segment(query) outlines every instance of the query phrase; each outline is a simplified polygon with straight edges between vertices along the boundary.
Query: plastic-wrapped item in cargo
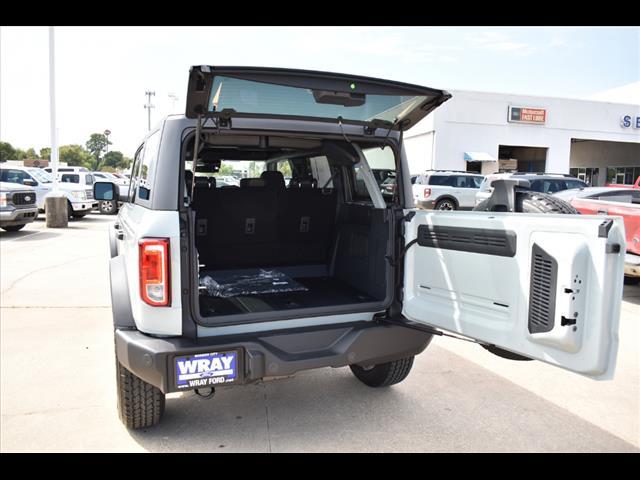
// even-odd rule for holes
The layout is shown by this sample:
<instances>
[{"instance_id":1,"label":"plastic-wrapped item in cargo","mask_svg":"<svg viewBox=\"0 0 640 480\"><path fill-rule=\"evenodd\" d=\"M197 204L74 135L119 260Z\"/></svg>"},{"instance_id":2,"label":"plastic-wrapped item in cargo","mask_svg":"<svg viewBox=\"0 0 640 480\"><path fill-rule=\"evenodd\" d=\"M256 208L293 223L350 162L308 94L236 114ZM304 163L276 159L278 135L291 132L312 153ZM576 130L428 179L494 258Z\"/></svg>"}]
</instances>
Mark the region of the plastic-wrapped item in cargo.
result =
<instances>
[{"instance_id":1,"label":"plastic-wrapped item in cargo","mask_svg":"<svg viewBox=\"0 0 640 480\"><path fill-rule=\"evenodd\" d=\"M236 270L212 272L201 277L200 281L201 291L206 291L206 295L224 298L245 295L249 295L298 291L308 291L306 287L297 282L278 270L250 269Z\"/></svg>"}]
</instances>

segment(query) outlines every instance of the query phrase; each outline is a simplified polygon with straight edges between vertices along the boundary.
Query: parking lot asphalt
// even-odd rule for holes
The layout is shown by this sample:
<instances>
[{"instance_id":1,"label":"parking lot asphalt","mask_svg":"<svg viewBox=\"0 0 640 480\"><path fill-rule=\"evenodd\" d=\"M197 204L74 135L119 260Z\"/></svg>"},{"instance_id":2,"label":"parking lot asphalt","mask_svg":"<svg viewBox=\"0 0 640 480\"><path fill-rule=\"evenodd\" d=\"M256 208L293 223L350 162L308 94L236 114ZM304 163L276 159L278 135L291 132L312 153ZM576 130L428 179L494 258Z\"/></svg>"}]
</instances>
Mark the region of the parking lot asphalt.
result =
<instances>
[{"instance_id":1,"label":"parking lot asphalt","mask_svg":"<svg viewBox=\"0 0 640 480\"><path fill-rule=\"evenodd\" d=\"M407 380L389 389L369 389L354 378L348 368L307 371L292 377L270 380L253 385L220 388L213 399L202 399L189 392L168 395L163 423L146 431L131 432L125 429L117 417L108 270L107 230L115 218L95 215L71 222L68 229L46 229L43 217L19 232L0 232L0 451L107 452L149 451L154 452L269 452L322 451L391 452L395 451L630 452L640 452L640 364L639 357L640 287L625 287L620 332L620 347L615 380L600 383L538 362L512 362L495 357L476 345L438 337L417 359Z\"/></svg>"}]
</instances>

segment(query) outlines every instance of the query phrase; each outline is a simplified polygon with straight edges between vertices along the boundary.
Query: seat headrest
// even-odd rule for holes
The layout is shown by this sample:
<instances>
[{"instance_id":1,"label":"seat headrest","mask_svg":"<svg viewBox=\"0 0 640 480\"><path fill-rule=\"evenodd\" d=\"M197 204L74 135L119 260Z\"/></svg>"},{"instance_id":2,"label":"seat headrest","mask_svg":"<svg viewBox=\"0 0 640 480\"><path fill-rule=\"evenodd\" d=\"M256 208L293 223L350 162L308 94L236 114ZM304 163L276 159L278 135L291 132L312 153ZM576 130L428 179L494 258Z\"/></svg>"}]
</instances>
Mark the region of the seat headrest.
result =
<instances>
[{"instance_id":1,"label":"seat headrest","mask_svg":"<svg viewBox=\"0 0 640 480\"><path fill-rule=\"evenodd\" d=\"M208 176L209 188L216 188L216 178L213 176L209 177Z\"/></svg>"},{"instance_id":2,"label":"seat headrest","mask_svg":"<svg viewBox=\"0 0 640 480\"><path fill-rule=\"evenodd\" d=\"M265 187L267 184L266 180L265 180L261 178L244 178L240 180L240 188L244 188Z\"/></svg>"},{"instance_id":3,"label":"seat headrest","mask_svg":"<svg viewBox=\"0 0 640 480\"><path fill-rule=\"evenodd\" d=\"M285 184L284 177L282 173L278 171L265 171L261 173L261 178L265 180L268 187L272 188L283 189L285 188Z\"/></svg>"},{"instance_id":4,"label":"seat headrest","mask_svg":"<svg viewBox=\"0 0 640 480\"><path fill-rule=\"evenodd\" d=\"M195 187L198 188L209 188L209 181L207 177L197 176L193 178L195 178Z\"/></svg>"},{"instance_id":5,"label":"seat headrest","mask_svg":"<svg viewBox=\"0 0 640 480\"><path fill-rule=\"evenodd\" d=\"M291 179L289 187L292 188L317 188L317 180L310 175L307 176L294 178Z\"/></svg>"}]
</instances>

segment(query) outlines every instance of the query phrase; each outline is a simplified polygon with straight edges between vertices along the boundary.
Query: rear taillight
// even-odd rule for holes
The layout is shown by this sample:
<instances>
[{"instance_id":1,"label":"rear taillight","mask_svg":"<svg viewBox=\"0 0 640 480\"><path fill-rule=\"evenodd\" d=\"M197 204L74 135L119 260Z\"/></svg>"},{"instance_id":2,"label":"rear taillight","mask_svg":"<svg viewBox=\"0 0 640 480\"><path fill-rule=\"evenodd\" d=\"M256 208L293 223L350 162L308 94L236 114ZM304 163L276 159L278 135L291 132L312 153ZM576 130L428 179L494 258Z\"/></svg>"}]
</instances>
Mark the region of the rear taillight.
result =
<instances>
[{"instance_id":1,"label":"rear taillight","mask_svg":"<svg viewBox=\"0 0 640 480\"><path fill-rule=\"evenodd\" d=\"M148 304L154 306L170 306L170 294L169 244L169 239L163 238L145 238L140 240L139 245L139 263L140 285L140 294L143 301Z\"/></svg>"},{"instance_id":2,"label":"rear taillight","mask_svg":"<svg viewBox=\"0 0 640 480\"><path fill-rule=\"evenodd\" d=\"M425 188L423 192L423 196L424 198L428 198L430 196L431 192L432 191L428 188Z\"/></svg>"}]
</instances>

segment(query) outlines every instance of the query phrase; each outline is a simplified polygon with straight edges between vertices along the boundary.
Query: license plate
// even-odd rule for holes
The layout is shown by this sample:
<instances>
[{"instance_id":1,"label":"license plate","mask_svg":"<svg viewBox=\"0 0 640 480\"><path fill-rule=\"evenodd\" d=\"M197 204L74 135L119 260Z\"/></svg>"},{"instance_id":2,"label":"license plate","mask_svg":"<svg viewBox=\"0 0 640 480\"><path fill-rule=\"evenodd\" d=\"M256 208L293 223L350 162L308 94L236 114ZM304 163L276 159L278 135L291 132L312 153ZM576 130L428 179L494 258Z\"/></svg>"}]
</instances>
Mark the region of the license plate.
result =
<instances>
[{"instance_id":1,"label":"license plate","mask_svg":"<svg viewBox=\"0 0 640 480\"><path fill-rule=\"evenodd\" d=\"M236 349L232 351L201 353L193 355L174 357L175 385L177 389L187 389L208 387L217 385L234 383L237 379L238 373L239 353Z\"/></svg>"}]
</instances>

